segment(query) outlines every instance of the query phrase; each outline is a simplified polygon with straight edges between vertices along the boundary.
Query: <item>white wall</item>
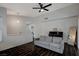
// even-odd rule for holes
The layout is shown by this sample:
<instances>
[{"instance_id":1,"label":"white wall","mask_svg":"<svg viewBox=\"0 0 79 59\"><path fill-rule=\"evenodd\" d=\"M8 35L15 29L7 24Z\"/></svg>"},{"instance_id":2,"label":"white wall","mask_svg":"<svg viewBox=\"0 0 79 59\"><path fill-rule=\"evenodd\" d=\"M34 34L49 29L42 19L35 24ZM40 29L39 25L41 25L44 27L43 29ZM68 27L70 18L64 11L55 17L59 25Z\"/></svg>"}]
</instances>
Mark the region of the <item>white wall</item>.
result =
<instances>
[{"instance_id":1,"label":"white wall","mask_svg":"<svg viewBox=\"0 0 79 59\"><path fill-rule=\"evenodd\" d=\"M2 44L6 42L4 42L7 38L7 32L6 28L7 30L6 25L6 9L2 7L0 7L0 15L1 19L0 20L1 22L0 23L2 23L2 25L0 25L0 30L2 30L2 39L0 43L0 51L2 46L3 48L3 45ZM2 22L1 20L2 18ZM5 43L5 45L6 45L6 44Z\"/></svg>"},{"instance_id":2,"label":"white wall","mask_svg":"<svg viewBox=\"0 0 79 59\"><path fill-rule=\"evenodd\" d=\"M58 28L59 31L63 31L64 33L64 38L66 42L67 40L69 28L71 26L77 26L77 17L67 17L69 18L64 18L58 19L51 21L48 22L44 22L37 24L36 25L37 30L36 30L38 33L38 35L44 35L48 36L49 31L52 31L54 27L55 28Z\"/></svg>"},{"instance_id":3,"label":"white wall","mask_svg":"<svg viewBox=\"0 0 79 59\"><path fill-rule=\"evenodd\" d=\"M4 41L0 42L0 51L14 47L22 44L28 43L32 41L32 35L27 24L25 24L29 22L27 21L26 23L26 20L29 20L29 18L19 17L19 18L16 16L7 16L6 20L5 18L7 24L5 25L14 25L16 24L9 23L10 20L15 20L19 19L20 21L19 26L20 24L20 28L17 30L20 32L16 35L14 35L8 34L7 31L4 33L7 33L6 35L6 39L3 38L3 40ZM12 29L14 30L19 27L17 25L18 25L17 23L16 25L17 27L16 27ZM8 30L8 27L7 29L8 26L6 26L6 30ZM2 14L3 14L3 13L2 12ZM3 36L4 36L4 35L3 34Z\"/></svg>"},{"instance_id":4,"label":"white wall","mask_svg":"<svg viewBox=\"0 0 79 59\"><path fill-rule=\"evenodd\" d=\"M79 15L78 17L78 37L77 35L78 39L78 43L77 41L78 45L78 49L79 47Z\"/></svg>"},{"instance_id":5,"label":"white wall","mask_svg":"<svg viewBox=\"0 0 79 59\"><path fill-rule=\"evenodd\" d=\"M2 25L0 25L0 29L2 30L2 41L6 40L7 35L6 28L6 9L2 7L0 7L0 16L2 20L2 22L0 19L1 22L0 23L2 23ZM1 28L1 26L2 26L2 27Z\"/></svg>"},{"instance_id":6,"label":"white wall","mask_svg":"<svg viewBox=\"0 0 79 59\"><path fill-rule=\"evenodd\" d=\"M13 47L19 45L27 43L32 42L32 35L29 29L28 25L26 25L26 21L24 21L29 19L25 18L25 19L22 17L17 18L17 16L8 16L7 21L8 21L7 24L12 18L12 20L17 19L15 20L19 19L20 21L20 28L18 29L19 33L16 35L8 35L7 40L8 38L7 43L9 43L9 47ZM17 27L13 28L16 29L16 28ZM16 26L18 27L17 24ZM11 25L10 23L9 25Z\"/></svg>"},{"instance_id":7,"label":"white wall","mask_svg":"<svg viewBox=\"0 0 79 59\"><path fill-rule=\"evenodd\" d=\"M0 42L2 42L2 36L3 24L3 20L1 16L0 17Z\"/></svg>"}]
</instances>

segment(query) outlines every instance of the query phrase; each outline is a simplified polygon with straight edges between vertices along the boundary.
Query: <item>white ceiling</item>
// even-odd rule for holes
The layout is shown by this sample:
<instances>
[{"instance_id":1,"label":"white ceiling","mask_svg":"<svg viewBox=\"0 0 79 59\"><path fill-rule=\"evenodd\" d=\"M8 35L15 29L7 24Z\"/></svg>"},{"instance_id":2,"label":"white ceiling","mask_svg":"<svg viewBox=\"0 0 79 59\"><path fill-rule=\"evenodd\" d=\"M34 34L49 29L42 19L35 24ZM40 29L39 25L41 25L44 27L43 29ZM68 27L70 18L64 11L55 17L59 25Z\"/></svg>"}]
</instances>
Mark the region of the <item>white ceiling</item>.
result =
<instances>
[{"instance_id":1,"label":"white ceiling","mask_svg":"<svg viewBox=\"0 0 79 59\"><path fill-rule=\"evenodd\" d=\"M66 7L59 9L49 13L40 15L40 16L34 18L35 21L42 22L48 21L57 20L63 18L75 16L79 16L79 4L74 4L70 5ZM44 19L47 18L49 19Z\"/></svg>"},{"instance_id":2,"label":"white ceiling","mask_svg":"<svg viewBox=\"0 0 79 59\"><path fill-rule=\"evenodd\" d=\"M4 7L7 8L7 14L9 15L20 15L30 17L34 17L39 16L44 14L49 13L53 11L58 10L62 8L66 7L73 4L70 3L53 3L51 4L53 5L46 8L50 10L48 12L46 11L39 13L38 10L31 9L34 7L38 7L40 6L36 3L0 3L0 7ZM44 5L47 5L49 3L44 3ZM18 13L19 13L20 14L18 14Z\"/></svg>"}]
</instances>

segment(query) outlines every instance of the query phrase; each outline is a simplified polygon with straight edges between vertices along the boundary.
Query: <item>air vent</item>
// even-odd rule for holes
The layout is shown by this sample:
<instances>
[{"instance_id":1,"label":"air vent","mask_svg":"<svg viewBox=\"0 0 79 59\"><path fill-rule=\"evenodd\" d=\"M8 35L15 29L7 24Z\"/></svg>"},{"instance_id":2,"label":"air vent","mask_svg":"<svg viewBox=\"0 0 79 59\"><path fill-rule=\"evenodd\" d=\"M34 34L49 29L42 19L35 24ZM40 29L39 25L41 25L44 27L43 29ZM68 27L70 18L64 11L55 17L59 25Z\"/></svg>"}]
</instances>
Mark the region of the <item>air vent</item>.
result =
<instances>
[{"instance_id":1,"label":"air vent","mask_svg":"<svg viewBox=\"0 0 79 59\"><path fill-rule=\"evenodd\" d=\"M46 18L43 19L48 20L47 16Z\"/></svg>"}]
</instances>

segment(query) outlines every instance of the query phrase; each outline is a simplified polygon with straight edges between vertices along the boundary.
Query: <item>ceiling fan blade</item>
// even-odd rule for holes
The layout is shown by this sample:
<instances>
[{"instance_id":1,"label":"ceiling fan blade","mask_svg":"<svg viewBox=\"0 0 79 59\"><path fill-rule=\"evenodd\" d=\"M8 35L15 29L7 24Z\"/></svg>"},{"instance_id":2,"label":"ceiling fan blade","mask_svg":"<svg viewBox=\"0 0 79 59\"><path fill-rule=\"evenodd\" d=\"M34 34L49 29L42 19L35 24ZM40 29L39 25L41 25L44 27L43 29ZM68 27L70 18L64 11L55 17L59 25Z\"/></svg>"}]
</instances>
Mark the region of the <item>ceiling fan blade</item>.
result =
<instances>
[{"instance_id":1,"label":"ceiling fan blade","mask_svg":"<svg viewBox=\"0 0 79 59\"><path fill-rule=\"evenodd\" d=\"M39 4L42 9L43 4L41 3L39 3Z\"/></svg>"},{"instance_id":2,"label":"ceiling fan blade","mask_svg":"<svg viewBox=\"0 0 79 59\"><path fill-rule=\"evenodd\" d=\"M49 11L48 9L44 9L44 10Z\"/></svg>"},{"instance_id":3,"label":"ceiling fan blade","mask_svg":"<svg viewBox=\"0 0 79 59\"><path fill-rule=\"evenodd\" d=\"M53 4L49 4L45 6L43 7L45 8L52 5Z\"/></svg>"},{"instance_id":4,"label":"ceiling fan blade","mask_svg":"<svg viewBox=\"0 0 79 59\"><path fill-rule=\"evenodd\" d=\"M38 7L33 7L33 9L41 9Z\"/></svg>"}]
</instances>

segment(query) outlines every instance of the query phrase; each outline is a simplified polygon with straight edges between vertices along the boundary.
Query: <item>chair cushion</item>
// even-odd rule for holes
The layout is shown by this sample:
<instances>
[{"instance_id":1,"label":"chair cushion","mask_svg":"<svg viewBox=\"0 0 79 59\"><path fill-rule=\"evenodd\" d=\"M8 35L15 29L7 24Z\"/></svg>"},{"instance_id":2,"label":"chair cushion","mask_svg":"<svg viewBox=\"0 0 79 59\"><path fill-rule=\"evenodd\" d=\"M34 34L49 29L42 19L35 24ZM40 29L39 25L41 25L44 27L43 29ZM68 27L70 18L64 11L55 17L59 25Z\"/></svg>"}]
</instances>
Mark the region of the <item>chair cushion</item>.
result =
<instances>
[{"instance_id":1,"label":"chair cushion","mask_svg":"<svg viewBox=\"0 0 79 59\"><path fill-rule=\"evenodd\" d=\"M45 38L47 42L52 42L52 37L46 36L46 38Z\"/></svg>"},{"instance_id":2,"label":"chair cushion","mask_svg":"<svg viewBox=\"0 0 79 59\"><path fill-rule=\"evenodd\" d=\"M51 42L52 41L52 37L46 36L40 36L40 41L42 41Z\"/></svg>"},{"instance_id":3,"label":"chair cushion","mask_svg":"<svg viewBox=\"0 0 79 59\"><path fill-rule=\"evenodd\" d=\"M50 43L51 42L41 41L38 43L45 44L49 45Z\"/></svg>"},{"instance_id":4,"label":"chair cushion","mask_svg":"<svg viewBox=\"0 0 79 59\"><path fill-rule=\"evenodd\" d=\"M45 41L46 36L40 36L40 40L43 41Z\"/></svg>"},{"instance_id":5,"label":"chair cushion","mask_svg":"<svg viewBox=\"0 0 79 59\"><path fill-rule=\"evenodd\" d=\"M53 43L56 44L60 44L62 39L61 37L53 37Z\"/></svg>"},{"instance_id":6,"label":"chair cushion","mask_svg":"<svg viewBox=\"0 0 79 59\"><path fill-rule=\"evenodd\" d=\"M58 44L50 43L50 47L59 49L61 46Z\"/></svg>"}]
</instances>

